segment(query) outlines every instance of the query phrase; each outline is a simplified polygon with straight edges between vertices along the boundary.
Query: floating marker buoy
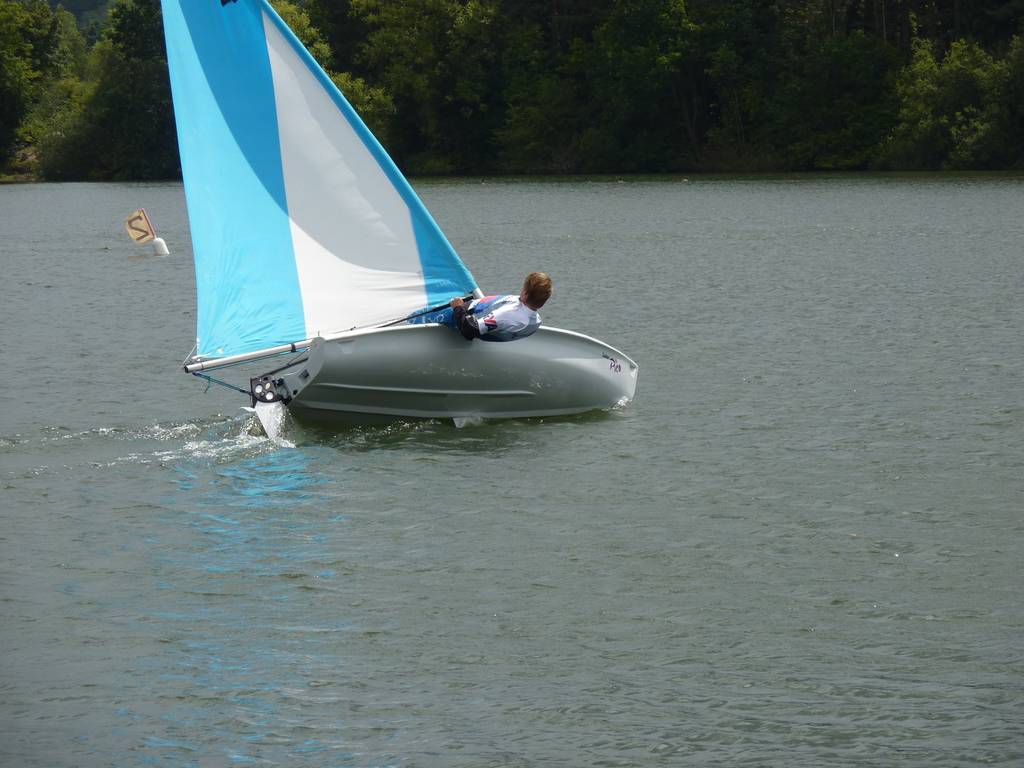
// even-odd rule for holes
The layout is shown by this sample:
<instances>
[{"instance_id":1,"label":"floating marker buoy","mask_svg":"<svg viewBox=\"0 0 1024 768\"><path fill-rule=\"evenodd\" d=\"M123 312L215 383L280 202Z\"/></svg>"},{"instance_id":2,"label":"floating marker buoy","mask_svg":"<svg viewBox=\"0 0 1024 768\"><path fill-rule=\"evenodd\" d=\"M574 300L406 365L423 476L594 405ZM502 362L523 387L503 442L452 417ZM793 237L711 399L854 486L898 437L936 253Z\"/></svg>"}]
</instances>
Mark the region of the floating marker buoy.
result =
<instances>
[{"instance_id":1,"label":"floating marker buoy","mask_svg":"<svg viewBox=\"0 0 1024 768\"><path fill-rule=\"evenodd\" d=\"M155 229L150 221L145 209L138 209L125 220L124 225L127 233L135 243L141 245L152 241L154 252L157 256L169 256L169 251L165 242L162 238L156 237Z\"/></svg>"},{"instance_id":2,"label":"floating marker buoy","mask_svg":"<svg viewBox=\"0 0 1024 768\"><path fill-rule=\"evenodd\" d=\"M145 210L139 208L125 219L124 224L127 233L135 243L139 245L154 241L155 236L155 230L151 223Z\"/></svg>"}]
</instances>

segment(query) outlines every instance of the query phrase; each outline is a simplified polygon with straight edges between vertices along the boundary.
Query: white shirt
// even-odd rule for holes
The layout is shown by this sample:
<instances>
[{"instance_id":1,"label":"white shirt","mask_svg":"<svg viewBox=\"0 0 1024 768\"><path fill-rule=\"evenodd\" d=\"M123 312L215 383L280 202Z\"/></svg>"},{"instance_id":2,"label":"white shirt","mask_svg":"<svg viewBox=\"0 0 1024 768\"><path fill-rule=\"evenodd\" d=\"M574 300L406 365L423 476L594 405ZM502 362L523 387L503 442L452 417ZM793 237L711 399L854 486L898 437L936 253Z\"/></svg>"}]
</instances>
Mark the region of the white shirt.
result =
<instances>
[{"instance_id":1,"label":"white shirt","mask_svg":"<svg viewBox=\"0 0 1024 768\"><path fill-rule=\"evenodd\" d=\"M485 297L470 304L468 312L474 315L481 334L480 339L486 341L508 341L524 338L534 333L540 327L541 317L537 312L523 304L518 295L506 295L502 296Z\"/></svg>"}]
</instances>

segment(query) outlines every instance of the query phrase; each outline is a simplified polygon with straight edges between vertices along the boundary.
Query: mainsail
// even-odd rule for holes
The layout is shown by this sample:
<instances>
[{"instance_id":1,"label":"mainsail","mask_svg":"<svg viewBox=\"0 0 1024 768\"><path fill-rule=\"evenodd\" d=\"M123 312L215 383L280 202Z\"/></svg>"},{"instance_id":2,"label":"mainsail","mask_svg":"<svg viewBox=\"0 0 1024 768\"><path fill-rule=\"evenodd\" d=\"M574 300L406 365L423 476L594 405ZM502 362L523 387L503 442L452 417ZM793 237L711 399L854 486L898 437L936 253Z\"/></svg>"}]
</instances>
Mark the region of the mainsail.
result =
<instances>
[{"instance_id":1,"label":"mainsail","mask_svg":"<svg viewBox=\"0 0 1024 768\"><path fill-rule=\"evenodd\" d=\"M169 69L196 268L197 300L197 358L218 358L261 350L404 315L476 290L476 283L405 178L336 87L266 0L162 0Z\"/></svg>"}]
</instances>

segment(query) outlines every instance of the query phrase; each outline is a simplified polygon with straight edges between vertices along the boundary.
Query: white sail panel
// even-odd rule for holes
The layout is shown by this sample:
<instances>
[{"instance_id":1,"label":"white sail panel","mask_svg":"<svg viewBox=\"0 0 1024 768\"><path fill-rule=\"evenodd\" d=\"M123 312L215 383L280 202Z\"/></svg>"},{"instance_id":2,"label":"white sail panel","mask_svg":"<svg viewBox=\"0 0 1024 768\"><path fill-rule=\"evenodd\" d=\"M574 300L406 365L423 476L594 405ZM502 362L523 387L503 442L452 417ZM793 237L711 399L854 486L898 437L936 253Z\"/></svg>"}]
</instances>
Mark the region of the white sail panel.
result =
<instances>
[{"instance_id":1,"label":"white sail panel","mask_svg":"<svg viewBox=\"0 0 1024 768\"><path fill-rule=\"evenodd\" d=\"M427 304L428 300L421 261L409 207L351 122L342 117L337 102L268 13L264 20L274 86L284 180L290 217L293 243L308 337L341 330L373 321L399 317Z\"/></svg>"}]
</instances>

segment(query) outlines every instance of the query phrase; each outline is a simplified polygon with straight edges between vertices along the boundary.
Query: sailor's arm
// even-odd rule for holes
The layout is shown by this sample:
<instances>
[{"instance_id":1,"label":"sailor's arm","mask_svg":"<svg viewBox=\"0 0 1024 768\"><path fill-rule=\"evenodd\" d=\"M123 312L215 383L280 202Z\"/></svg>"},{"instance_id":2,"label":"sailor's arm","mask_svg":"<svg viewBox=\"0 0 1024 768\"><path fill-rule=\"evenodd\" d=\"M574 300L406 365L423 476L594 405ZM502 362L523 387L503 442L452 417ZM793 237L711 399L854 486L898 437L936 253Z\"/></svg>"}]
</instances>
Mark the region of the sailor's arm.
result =
<instances>
[{"instance_id":1,"label":"sailor's arm","mask_svg":"<svg viewBox=\"0 0 1024 768\"><path fill-rule=\"evenodd\" d=\"M460 298L456 298L451 301L451 305L454 311L453 318L457 328L463 337L468 340L476 338L480 338L481 334L477 319L471 314L467 313L464 300Z\"/></svg>"}]
</instances>

